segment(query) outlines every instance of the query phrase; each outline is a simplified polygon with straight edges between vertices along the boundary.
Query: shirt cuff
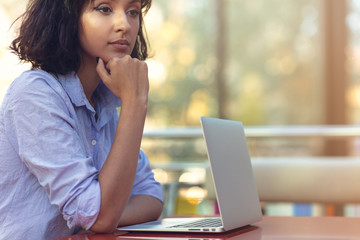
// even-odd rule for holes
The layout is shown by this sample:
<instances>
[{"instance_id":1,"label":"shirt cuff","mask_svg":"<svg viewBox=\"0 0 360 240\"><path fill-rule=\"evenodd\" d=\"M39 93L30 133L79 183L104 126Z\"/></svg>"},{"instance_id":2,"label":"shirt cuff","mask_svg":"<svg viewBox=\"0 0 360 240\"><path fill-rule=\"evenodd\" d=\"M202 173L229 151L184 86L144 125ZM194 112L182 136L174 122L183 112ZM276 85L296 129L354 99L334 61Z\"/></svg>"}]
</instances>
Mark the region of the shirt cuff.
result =
<instances>
[{"instance_id":1,"label":"shirt cuff","mask_svg":"<svg viewBox=\"0 0 360 240\"><path fill-rule=\"evenodd\" d=\"M100 209L101 197L101 193L99 181L93 180L90 185L69 204L65 207L63 212L64 218L67 222L67 224L70 229L77 226L81 226L83 229L88 230L90 229L97 219Z\"/></svg>"}]
</instances>

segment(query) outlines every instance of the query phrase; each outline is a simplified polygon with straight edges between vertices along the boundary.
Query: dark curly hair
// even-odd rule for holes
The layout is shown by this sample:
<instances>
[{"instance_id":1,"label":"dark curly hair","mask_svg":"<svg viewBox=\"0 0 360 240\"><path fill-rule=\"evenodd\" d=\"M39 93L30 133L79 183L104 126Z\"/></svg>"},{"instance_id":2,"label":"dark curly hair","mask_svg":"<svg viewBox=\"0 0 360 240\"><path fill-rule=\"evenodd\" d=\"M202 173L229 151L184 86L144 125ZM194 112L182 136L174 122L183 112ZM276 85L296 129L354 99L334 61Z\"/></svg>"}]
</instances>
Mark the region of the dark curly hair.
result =
<instances>
[{"instance_id":1,"label":"dark curly hair","mask_svg":"<svg viewBox=\"0 0 360 240\"><path fill-rule=\"evenodd\" d=\"M41 69L51 73L60 74L65 74L79 69L81 62L81 48L78 35L78 23L83 6L93 0L29 0L26 12L18 18L15 22L22 18L21 25L17 36L10 45L10 49L24 62L30 62L32 65L32 69ZM141 0L142 14L140 16L140 27L134 49L131 56L144 61L148 56L148 44L147 37L143 22L143 16L150 9L152 0Z\"/></svg>"}]
</instances>

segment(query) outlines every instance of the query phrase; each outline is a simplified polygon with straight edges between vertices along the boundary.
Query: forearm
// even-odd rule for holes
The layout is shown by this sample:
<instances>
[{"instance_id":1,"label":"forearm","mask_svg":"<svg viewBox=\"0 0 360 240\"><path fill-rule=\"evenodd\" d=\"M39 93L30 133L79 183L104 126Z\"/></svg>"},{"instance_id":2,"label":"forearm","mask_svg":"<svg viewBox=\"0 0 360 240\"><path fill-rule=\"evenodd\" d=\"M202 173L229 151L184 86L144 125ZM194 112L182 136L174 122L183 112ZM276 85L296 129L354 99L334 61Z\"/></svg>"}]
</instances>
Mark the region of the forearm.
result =
<instances>
[{"instance_id":1,"label":"forearm","mask_svg":"<svg viewBox=\"0 0 360 240\"><path fill-rule=\"evenodd\" d=\"M120 220L118 224L119 226L123 226L135 224L149 221L156 220L160 217L163 207L163 203L158 199L154 197L146 195L136 195L130 199L124 210Z\"/></svg>"},{"instance_id":2,"label":"forearm","mask_svg":"<svg viewBox=\"0 0 360 240\"><path fill-rule=\"evenodd\" d=\"M100 232L107 232L113 230L117 225L130 195L136 172L137 164L146 113L146 102L141 104L123 103L113 144L107 159L99 175L99 180L101 191L101 202L100 211L97 220L90 230Z\"/></svg>"},{"instance_id":3,"label":"forearm","mask_svg":"<svg viewBox=\"0 0 360 240\"><path fill-rule=\"evenodd\" d=\"M113 57L105 64L102 59L99 59L96 69L103 82L111 91L116 96L122 101L121 111L113 143L106 161L99 174L99 180L101 192L101 201L99 215L91 230L98 232L109 232L114 230L119 222L124 209L128 201L133 185L136 173L138 159L147 109L149 85L148 79L147 64L127 55L121 58Z\"/></svg>"}]
</instances>

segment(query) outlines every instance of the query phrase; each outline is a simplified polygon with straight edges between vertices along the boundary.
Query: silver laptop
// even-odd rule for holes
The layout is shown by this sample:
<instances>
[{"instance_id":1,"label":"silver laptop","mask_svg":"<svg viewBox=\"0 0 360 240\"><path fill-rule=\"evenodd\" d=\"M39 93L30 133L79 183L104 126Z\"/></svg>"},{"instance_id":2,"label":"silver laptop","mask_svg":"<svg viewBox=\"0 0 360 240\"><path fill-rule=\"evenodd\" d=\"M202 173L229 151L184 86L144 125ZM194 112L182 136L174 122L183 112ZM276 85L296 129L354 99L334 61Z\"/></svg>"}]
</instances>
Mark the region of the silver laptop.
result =
<instances>
[{"instance_id":1,"label":"silver laptop","mask_svg":"<svg viewBox=\"0 0 360 240\"><path fill-rule=\"evenodd\" d=\"M217 200L220 212L220 217L180 218L166 218L161 220L123 227L118 228L118 230L133 231L177 232L223 232L255 223L262 219L262 214L256 185L254 177L243 126L241 122L205 117L201 117L201 122L203 133L206 143Z\"/></svg>"}]
</instances>

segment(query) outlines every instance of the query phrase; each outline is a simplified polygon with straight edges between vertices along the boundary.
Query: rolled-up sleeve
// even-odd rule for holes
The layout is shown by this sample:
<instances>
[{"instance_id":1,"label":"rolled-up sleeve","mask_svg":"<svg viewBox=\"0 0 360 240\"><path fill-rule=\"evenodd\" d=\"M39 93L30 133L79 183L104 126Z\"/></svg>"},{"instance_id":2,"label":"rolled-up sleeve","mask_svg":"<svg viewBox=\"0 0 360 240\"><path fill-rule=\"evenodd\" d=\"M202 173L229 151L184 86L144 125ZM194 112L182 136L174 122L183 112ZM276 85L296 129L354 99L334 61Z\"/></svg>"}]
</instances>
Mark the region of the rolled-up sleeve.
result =
<instances>
[{"instance_id":1,"label":"rolled-up sleeve","mask_svg":"<svg viewBox=\"0 0 360 240\"><path fill-rule=\"evenodd\" d=\"M14 97L10 96L6 112L6 126L7 136L11 136L10 141L27 167L45 190L51 203L57 206L67 222L69 227L80 226L86 229L90 228L96 220L100 207L101 196L99 183L97 179L99 171L95 168L91 154L87 153L82 141L74 113L71 109L71 103L55 79L53 85L39 77L25 81L16 83L24 85L14 87Z\"/></svg>"},{"instance_id":2,"label":"rolled-up sleeve","mask_svg":"<svg viewBox=\"0 0 360 240\"><path fill-rule=\"evenodd\" d=\"M161 184L155 180L154 175L150 166L149 160L145 153L141 150L139 156L137 171L133 188L131 195L131 197L137 195L147 195L152 196L158 199L163 202L163 196Z\"/></svg>"}]
</instances>

